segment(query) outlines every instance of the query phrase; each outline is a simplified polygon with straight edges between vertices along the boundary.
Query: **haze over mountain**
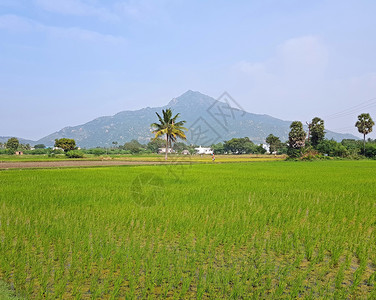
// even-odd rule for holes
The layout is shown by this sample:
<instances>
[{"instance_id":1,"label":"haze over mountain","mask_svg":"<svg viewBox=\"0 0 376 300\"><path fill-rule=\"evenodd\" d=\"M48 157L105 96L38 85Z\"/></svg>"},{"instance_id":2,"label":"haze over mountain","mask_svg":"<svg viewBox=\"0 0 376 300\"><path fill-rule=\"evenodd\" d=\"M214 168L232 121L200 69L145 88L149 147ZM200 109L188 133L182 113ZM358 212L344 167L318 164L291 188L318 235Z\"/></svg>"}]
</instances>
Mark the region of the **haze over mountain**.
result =
<instances>
[{"instance_id":1,"label":"haze over mountain","mask_svg":"<svg viewBox=\"0 0 376 300\"><path fill-rule=\"evenodd\" d=\"M189 130L187 134L187 143L202 145L209 145L227 140L236 137L249 137L254 143L263 143L266 137L271 133L279 137L283 141L287 140L291 121L284 121L270 116L250 113L243 111L229 95L225 94L218 100L198 92L188 91L179 97L172 99L166 106L153 108L149 107L133 111L123 111L111 116L102 116L82 125L71 127L66 127L35 142L29 141L32 145L41 143L51 147L57 138L74 138L78 146L87 148L94 147L111 147L115 141L120 145L133 139L137 140L142 143L148 143L153 136L150 125L157 121L156 112L161 113L162 109L171 108L174 113L180 113L181 119L187 121L186 126ZM358 138L350 134L335 133L327 130L326 138L332 139L339 141L345 138Z\"/></svg>"},{"instance_id":2,"label":"haze over mountain","mask_svg":"<svg viewBox=\"0 0 376 300\"><path fill-rule=\"evenodd\" d=\"M35 145L36 143L36 141L31 140L22 138L18 138L19 142L22 144L26 144ZM5 143L12 137L14 136L0 136L0 143Z\"/></svg>"}]
</instances>

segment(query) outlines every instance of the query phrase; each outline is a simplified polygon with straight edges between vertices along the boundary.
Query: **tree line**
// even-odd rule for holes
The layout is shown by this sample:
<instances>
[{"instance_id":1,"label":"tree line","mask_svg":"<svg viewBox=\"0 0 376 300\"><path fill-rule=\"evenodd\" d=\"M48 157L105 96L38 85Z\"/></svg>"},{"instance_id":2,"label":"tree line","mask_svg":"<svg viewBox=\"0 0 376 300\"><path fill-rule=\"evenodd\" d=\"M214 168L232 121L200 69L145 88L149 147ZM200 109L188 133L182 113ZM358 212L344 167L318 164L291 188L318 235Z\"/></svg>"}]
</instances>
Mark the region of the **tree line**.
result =
<instances>
[{"instance_id":1,"label":"tree line","mask_svg":"<svg viewBox=\"0 0 376 300\"><path fill-rule=\"evenodd\" d=\"M313 118L308 124L308 134L304 129L302 122L296 121L291 123L288 137L288 141L282 142L279 137L270 134L266 137L265 141L269 148L269 152L273 154L286 154L291 158L308 158L324 156L351 157L355 157L359 155L363 155L367 157L376 157L376 140L369 139L366 144L366 135L373 131L374 122L368 113L363 113L358 116L358 120L355 124L358 130L363 136L363 142L356 140L344 139L340 143L333 140L325 139L325 130L324 121L318 117ZM183 127L185 121L177 121L179 114L177 114L173 117L171 109L162 110L162 115L157 114L160 123L153 123L152 126L155 137L146 144L141 144L138 140L133 140L122 145L118 145L117 141L112 142L113 147L105 148L95 148L78 150L74 139L63 138L54 140L56 149L47 148L42 144L35 145L33 151L29 144L21 144L17 138L11 138L4 144L0 143L0 154L13 154L17 151L23 151L27 154L44 154L53 155L65 153L69 157L83 157L84 154L93 154L97 156L107 154L145 154L158 153L161 148L170 149L177 153L187 150L190 154L194 154L198 145L189 145L183 142L178 142L177 138L184 140L186 139L184 132L187 129ZM264 154L266 151L262 144L258 145L253 142L247 137L241 138L233 138L227 141L211 145L211 147L215 154Z\"/></svg>"},{"instance_id":2,"label":"tree line","mask_svg":"<svg viewBox=\"0 0 376 300\"><path fill-rule=\"evenodd\" d=\"M366 135L373 131L374 122L369 113L364 113L359 115L355 126L363 136L363 143L355 140L344 139L341 143L331 140L325 139L325 132L324 121L318 117L313 118L311 122L308 125L308 135L303 128L303 124L299 121L291 122L289 135L287 153L290 158L307 158L320 157L320 155L328 156L351 157L355 157L358 155L363 155L367 157L376 157L376 142L370 139L366 145Z\"/></svg>"}]
</instances>

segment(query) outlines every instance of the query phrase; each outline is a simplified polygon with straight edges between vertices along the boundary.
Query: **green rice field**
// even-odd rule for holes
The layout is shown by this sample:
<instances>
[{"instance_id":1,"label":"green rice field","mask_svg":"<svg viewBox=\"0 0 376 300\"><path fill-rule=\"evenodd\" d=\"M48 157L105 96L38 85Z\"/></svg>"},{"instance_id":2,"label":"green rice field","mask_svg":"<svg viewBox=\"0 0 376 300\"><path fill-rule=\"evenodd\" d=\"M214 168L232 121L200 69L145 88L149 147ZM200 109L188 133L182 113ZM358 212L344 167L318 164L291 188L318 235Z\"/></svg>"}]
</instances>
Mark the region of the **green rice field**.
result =
<instances>
[{"instance_id":1,"label":"green rice field","mask_svg":"<svg viewBox=\"0 0 376 300\"><path fill-rule=\"evenodd\" d=\"M376 161L324 161L306 162L264 161L243 163L105 167L98 168L18 169L0 171L0 277L19 297L41 299L140 299L148 298L199 299L253 299L315 299L319 298L340 299L376 299Z\"/></svg>"}]
</instances>

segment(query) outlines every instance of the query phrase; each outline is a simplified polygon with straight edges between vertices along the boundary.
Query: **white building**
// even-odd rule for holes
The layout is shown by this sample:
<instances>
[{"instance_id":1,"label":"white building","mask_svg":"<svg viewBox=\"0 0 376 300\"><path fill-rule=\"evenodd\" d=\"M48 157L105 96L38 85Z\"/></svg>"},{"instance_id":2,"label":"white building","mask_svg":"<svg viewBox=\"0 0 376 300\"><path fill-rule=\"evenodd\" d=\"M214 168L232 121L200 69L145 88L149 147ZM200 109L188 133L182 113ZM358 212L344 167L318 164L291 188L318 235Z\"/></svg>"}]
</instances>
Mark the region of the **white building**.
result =
<instances>
[{"instance_id":1,"label":"white building","mask_svg":"<svg viewBox=\"0 0 376 300\"><path fill-rule=\"evenodd\" d=\"M213 150L211 148L207 148L199 146L198 148L195 148L196 152L196 154L211 154L209 155L213 154Z\"/></svg>"},{"instance_id":2,"label":"white building","mask_svg":"<svg viewBox=\"0 0 376 300\"><path fill-rule=\"evenodd\" d=\"M270 147L266 144L259 144L268 152L266 153L270 153Z\"/></svg>"},{"instance_id":3,"label":"white building","mask_svg":"<svg viewBox=\"0 0 376 300\"><path fill-rule=\"evenodd\" d=\"M158 153L166 153L166 148L159 148L158 151ZM168 153L174 153L175 152L172 148L168 148Z\"/></svg>"}]
</instances>

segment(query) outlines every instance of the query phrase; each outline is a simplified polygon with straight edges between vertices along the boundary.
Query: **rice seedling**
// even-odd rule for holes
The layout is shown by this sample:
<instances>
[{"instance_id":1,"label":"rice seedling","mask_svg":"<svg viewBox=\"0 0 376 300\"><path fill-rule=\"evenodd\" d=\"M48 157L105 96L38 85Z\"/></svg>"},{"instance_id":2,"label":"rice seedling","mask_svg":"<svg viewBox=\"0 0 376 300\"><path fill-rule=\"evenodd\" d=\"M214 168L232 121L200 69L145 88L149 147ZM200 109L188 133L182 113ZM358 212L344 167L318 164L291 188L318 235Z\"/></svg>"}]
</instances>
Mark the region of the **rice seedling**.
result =
<instances>
[{"instance_id":1,"label":"rice seedling","mask_svg":"<svg viewBox=\"0 0 376 300\"><path fill-rule=\"evenodd\" d=\"M9 170L0 171L0 279L14 287L18 295L33 298L115 299L120 298L279 298L371 298L375 295L376 249L376 180L374 176L376 161L338 161L296 162L274 161L261 163L195 164L184 169L184 174L177 180L165 166L129 166L108 168ZM142 174L151 174L162 180L164 184L136 185L142 193L135 193L135 178L150 178ZM139 195L155 201L141 201Z\"/></svg>"}]
</instances>

